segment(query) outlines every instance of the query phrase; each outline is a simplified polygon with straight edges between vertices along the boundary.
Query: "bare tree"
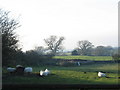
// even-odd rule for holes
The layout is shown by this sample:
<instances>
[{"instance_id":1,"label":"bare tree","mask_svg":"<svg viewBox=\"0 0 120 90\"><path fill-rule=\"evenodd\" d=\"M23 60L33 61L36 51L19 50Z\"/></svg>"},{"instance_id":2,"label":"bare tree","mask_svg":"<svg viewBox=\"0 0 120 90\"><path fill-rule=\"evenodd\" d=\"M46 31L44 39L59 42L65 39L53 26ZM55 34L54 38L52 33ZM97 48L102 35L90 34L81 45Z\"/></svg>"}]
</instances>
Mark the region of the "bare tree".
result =
<instances>
[{"instance_id":1,"label":"bare tree","mask_svg":"<svg viewBox=\"0 0 120 90\"><path fill-rule=\"evenodd\" d=\"M90 53L91 48L93 47L92 43L87 40L82 40L84 41L79 41L78 43L78 47L81 55L89 55Z\"/></svg>"},{"instance_id":2,"label":"bare tree","mask_svg":"<svg viewBox=\"0 0 120 90\"><path fill-rule=\"evenodd\" d=\"M50 36L50 38L44 39L44 40L48 47L48 50L50 50L52 55L56 55L56 52L60 51L63 47L62 46L62 42L64 39L64 37L59 37L61 38L57 39L57 36Z\"/></svg>"}]
</instances>

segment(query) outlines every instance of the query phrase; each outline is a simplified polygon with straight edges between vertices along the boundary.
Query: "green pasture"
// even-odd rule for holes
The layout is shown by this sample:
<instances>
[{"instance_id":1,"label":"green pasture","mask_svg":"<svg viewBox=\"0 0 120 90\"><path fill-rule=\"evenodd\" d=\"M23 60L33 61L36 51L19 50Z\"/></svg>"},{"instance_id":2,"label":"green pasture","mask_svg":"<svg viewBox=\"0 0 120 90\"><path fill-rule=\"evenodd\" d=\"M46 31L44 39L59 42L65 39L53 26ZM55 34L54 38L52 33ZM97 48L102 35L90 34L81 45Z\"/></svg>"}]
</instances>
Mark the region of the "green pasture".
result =
<instances>
[{"instance_id":1,"label":"green pasture","mask_svg":"<svg viewBox=\"0 0 120 90\"><path fill-rule=\"evenodd\" d=\"M46 69L46 68L50 70L51 71L51 75L45 76L46 77L42 77L35 75L31 75L33 74L29 75L19 76L9 75L6 71L4 67L3 76L3 84L118 84L118 79L119 81L118 76L119 78L118 73L118 64L116 63L112 63L110 64L103 64L87 65L72 67L53 66L41 66L33 67L33 73L35 74L39 74L39 71L42 70ZM104 77L100 78L97 76L97 72L99 71L102 71L106 73L106 75L110 78L106 78Z\"/></svg>"},{"instance_id":2,"label":"green pasture","mask_svg":"<svg viewBox=\"0 0 120 90\"><path fill-rule=\"evenodd\" d=\"M55 56L52 58L57 59L76 59L89 60L101 61L105 61L112 60L112 57L110 56Z\"/></svg>"}]
</instances>

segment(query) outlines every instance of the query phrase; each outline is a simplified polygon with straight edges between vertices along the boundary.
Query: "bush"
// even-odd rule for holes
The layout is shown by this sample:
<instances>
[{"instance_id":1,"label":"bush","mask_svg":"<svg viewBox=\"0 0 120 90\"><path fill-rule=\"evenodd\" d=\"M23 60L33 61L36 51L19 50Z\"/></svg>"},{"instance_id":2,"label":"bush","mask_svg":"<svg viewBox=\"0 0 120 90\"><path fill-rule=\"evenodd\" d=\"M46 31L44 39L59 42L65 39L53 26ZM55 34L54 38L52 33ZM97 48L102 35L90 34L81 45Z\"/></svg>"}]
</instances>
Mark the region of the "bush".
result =
<instances>
[{"instance_id":1,"label":"bush","mask_svg":"<svg viewBox=\"0 0 120 90\"><path fill-rule=\"evenodd\" d=\"M116 54L112 55L112 57L113 61L114 59L114 62L119 62L120 60L120 54Z\"/></svg>"},{"instance_id":2,"label":"bush","mask_svg":"<svg viewBox=\"0 0 120 90\"><path fill-rule=\"evenodd\" d=\"M78 65L74 62L66 61L59 61L58 65L63 66L67 66L67 67L71 66L75 66Z\"/></svg>"}]
</instances>

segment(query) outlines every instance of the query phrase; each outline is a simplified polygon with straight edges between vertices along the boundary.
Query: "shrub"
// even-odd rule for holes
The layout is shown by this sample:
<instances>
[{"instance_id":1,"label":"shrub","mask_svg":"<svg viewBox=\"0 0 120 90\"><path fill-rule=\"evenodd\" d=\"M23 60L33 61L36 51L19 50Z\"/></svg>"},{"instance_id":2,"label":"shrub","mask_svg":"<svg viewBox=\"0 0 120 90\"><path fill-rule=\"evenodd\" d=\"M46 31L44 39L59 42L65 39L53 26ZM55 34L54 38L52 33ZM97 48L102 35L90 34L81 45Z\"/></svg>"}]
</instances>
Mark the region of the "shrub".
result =
<instances>
[{"instance_id":1,"label":"shrub","mask_svg":"<svg viewBox=\"0 0 120 90\"><path fill-rule=\"evenodd\" d=\"M75 62L65 61L59 61L58 65L63 66L76 66L76 63Z\"/></svg>"},{"instance_id":2,"label":"shrub","mask_svg":"<svg viewBox=\"0 0 120 90\"><path fill-rule=\"evenodd\" d=\"M114 62L119 62L120 60L120 54L116 54L112 55L112 57L113 61L114 59Z\"/></svg>"}]
</instances>

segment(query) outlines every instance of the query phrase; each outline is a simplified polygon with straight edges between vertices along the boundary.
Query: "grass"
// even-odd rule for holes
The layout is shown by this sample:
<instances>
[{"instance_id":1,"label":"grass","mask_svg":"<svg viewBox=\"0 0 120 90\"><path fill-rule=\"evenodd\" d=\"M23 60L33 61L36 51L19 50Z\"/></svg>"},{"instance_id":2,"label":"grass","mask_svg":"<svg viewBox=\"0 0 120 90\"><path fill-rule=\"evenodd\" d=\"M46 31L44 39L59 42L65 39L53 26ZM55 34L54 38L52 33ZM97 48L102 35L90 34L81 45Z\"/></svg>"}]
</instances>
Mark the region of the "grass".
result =
<instances>
[{"instance_id":1,"label":"grass","mask_svg":"<svg viewBox=\"0 0 120 90\"><path fill-rule=\"evenodd\" d=\"M51 71L51 75L47 76L48 77L43 77L31 75L27 76L12 76L5 73L3 73L3 77L5 74L6 76L7 77L3 78L3 84L17 84L15 83L20 84L118 84L118 64L116 63L112 63L110 64L103 64L89 65L85 65L77 67L70 67L54 66L47 66L33 67L33 73L39 73L40 70L45 70L43 69L47 68ZM97 72L95 71L102 71L106 72L107 76L111 77L109 78L104 78L106 77L100 78L97 76ZM85 72L87 73L84 73Z\"/></svg>"},{"instance_id":2,"label":"grass","mask_svg":"<svg viewBox=\"0 0 120 90\"><path fill-rule=\"evenodd\" d=\"M112 57L110 56L55 56L52 58L57 59L76 59L89 60L101 61L105 61L112 60Z\"/></svg>"},{"instance_id":3,"label":"grass","mask_svg":"<svg viewBox=\"0 0 120 90\"><path fill-rule=\"evenodd\" d=\"M77 71L88 71L86 72L94 71L98 71L111 72L118 72L118 64L116 63L110 63L106 64L92 64L88 65L88 64L86 65L82 65L78 67L77 66L75 67L70 67L56 66L47 66L37 67L33 67L33 70L36 72L40 71L38 70L43 70L47 68L49 68L51 70L64 70Z\"/></svg>"},{"instance_id":4,"label":"grass","mask_svg":"<svg viewBox=\"0 0 120 90\"><path fill-rule=\"evenodd\" d=\"M51 75L47 77L29 77L15 76L11 78L9 78L6 82L8 84L12 84L10 83L15 84L17 83L22 84L116 84L118 83L118 79L114 77L116 77L118 75L114 74L110 74L108 75L113 77L113 78L99 78L97 77L97 73L93 72L91 72L84 74L83 72L71 71L62 70L58 71L60 70L56 71L58 70L53 70L52 73L56 75ZM2 81L4 82L6 81Z\"/></svg>"}]
</instances>

